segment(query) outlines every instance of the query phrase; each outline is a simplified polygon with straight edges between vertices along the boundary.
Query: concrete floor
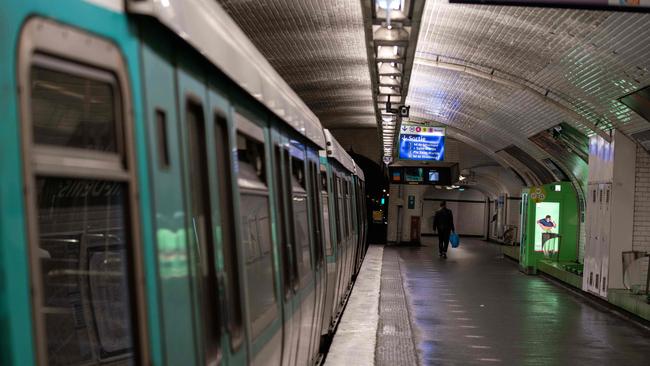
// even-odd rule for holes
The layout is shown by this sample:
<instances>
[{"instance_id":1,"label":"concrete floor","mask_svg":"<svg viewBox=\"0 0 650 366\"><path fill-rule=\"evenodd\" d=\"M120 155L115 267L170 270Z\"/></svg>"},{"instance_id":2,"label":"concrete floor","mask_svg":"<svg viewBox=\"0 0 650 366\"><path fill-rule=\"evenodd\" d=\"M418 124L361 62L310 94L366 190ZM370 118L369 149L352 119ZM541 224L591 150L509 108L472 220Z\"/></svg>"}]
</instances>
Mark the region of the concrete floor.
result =
<instances>
[{"instance_id":1,"label":"concrete floor","mask_svg":"<svg viewBox=\"0 0 650 366\"><path fill-rule=\"evenodd\" d=\"M540 277L523 275L518 271L515 262L500 257L498 248L479 240L463 238L460 249L450 249L448 260L439 259L434 253L433 238L426 238L423 247L384 247L381 268L377 264L378 247L371 247L374 266L364 264L361 275L373 279L375 292L354 290L339 329L351 325L349 313L362 318L378 314L378 326L363 328L364 337L350 338L350 331L337 334L327 359L327 365L418 364L427 365L481 365L490 364L515 365L650 365L650 333L600 307ZM409 326L395 327L394 319L409 319ZM362 308L354 308L355 296L362 296L365 300ZM368 354L370 344L375 346L374 358L371 362ZM412 339L412 343L403 342L405 334ZM381 292L375 279L381 276ZM402 287L390 285L396 280L402 283ZM414 350L417 356L416 362L409 356ZM403 318L399 312L406 312L408 318ZM361 359L351 357L359 357L359 350L365 356ZM378 310L371 307L378 302Z\"/></svg>"}]
</instances>

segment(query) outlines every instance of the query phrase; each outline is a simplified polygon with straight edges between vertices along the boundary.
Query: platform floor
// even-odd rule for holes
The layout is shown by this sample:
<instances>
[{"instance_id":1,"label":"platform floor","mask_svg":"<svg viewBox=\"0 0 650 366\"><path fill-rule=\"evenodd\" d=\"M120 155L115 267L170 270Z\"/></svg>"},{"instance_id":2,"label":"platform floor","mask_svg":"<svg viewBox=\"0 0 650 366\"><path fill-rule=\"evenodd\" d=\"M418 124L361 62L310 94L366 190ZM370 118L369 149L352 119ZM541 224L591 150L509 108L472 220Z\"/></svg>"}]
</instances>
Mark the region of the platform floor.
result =
<instances>
[{"instance_id":1,"label":"platform floor","mask_svg":"<svg viewBox=\"0 0 650 366\"><path fill-rule=\"evenodd\" d=\"M423 247L393 247L371 246L326 360L326 365L480 365L491 364L514 365L648 365L650 361L650 332L614 314L607 309L572 293L541 277L521 274L512 260L502 258L498 247L475 239L462 239L461 248L449 250L449 259L440 259L434 251L433 238L427 238Z\"/></svg>"}]
</instances>

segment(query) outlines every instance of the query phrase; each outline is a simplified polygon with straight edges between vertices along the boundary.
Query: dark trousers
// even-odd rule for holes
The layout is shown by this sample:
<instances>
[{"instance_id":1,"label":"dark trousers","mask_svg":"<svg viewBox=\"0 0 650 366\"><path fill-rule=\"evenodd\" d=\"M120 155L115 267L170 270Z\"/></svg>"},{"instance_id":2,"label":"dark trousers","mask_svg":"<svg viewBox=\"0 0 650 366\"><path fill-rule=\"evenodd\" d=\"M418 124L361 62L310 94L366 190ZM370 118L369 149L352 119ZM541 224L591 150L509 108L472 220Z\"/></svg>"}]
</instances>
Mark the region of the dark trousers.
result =
<instances>
[{"instance_id":1,"label":"dark trousers","mask_svg":"<svg viewBox=\"0 0 650 366\"><path fill-rule=\"evenodd\" d=\"M444 254L446 253L449 245L450 233L450 231L440 231L439 229L438 233L439 245L439 253Z\"/></svg>"}]
</instances>

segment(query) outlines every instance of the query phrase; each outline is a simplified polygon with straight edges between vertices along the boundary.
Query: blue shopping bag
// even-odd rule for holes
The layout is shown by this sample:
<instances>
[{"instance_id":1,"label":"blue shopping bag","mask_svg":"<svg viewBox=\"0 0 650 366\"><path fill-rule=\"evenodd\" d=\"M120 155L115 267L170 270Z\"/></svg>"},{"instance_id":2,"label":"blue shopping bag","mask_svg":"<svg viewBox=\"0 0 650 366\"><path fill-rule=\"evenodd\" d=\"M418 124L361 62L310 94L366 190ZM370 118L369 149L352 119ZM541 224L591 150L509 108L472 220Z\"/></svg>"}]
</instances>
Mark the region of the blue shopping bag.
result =
<instances>
[{"instance_id":1,"label":"blue shopping bag","mask_svg":"<svg viewBox=\"0 0 650 366\"><path fill-rule=\"evenodd\" d=\"M459 246L460 242L460 240L458 235L456 232L452 232L450 236L450 241L452 248L456 248Z\"/></svg>"}]
</instances>

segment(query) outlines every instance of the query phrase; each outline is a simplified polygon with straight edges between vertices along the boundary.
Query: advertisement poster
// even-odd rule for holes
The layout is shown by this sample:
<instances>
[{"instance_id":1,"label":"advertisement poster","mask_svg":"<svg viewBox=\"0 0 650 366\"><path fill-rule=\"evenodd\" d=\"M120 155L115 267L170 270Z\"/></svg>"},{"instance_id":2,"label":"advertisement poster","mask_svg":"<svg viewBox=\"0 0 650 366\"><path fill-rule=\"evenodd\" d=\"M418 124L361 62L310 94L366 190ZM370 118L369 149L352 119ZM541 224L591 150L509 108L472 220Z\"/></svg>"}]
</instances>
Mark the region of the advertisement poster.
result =
<instances>
[{"instance_id":1,"label":"advertisement poster","mask_svg":"<svg viewBox=\"0 0 650 366\"><path fill-rule=\"evenodd\" d=\"M400 129L399 148L399 158L405 160L436 161L440 161L444 160L445 129L441 127L433 127L403 124Z\"/></svg>"},{"instance_id":2,"label":"advertisement poster","mask_svg":"<svg viewBox=\"0 0 650 366\"><path fill-rule=\"evenodd\" d=\"M536 252L553 253L557 252L559 245L559 239L553 235L543 235L546 234L559 234L559 222L560 202L538 202L535 207L536 219L535 237L534 246ZM551 238L545 241L543 240L548 238Z\"/></svg>"}]
</instances>

